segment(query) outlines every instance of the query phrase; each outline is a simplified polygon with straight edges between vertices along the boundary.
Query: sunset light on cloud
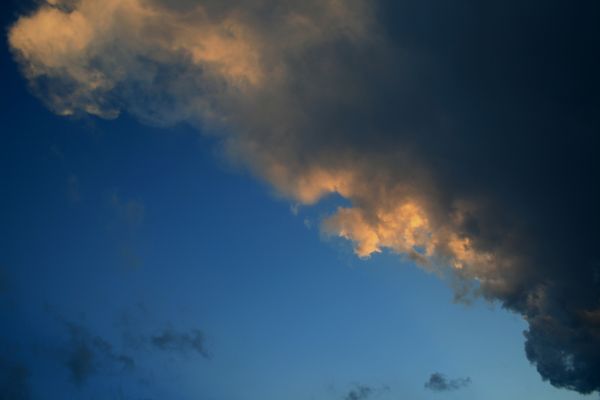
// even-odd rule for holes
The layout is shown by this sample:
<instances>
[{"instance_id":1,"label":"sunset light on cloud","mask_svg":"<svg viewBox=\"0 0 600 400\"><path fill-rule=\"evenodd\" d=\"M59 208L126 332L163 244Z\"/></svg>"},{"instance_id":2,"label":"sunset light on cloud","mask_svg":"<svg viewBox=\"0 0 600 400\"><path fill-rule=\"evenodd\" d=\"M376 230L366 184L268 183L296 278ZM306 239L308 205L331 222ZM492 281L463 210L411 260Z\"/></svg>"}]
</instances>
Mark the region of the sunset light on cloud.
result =
<instances>
[{"instance_id":1,"label":"sunset light on cloud","mask_svg":"<svg viewBox=\"0 0 600 400\"><path fill-rule=\"evenodd\" d=\"M11 400L37 398L51 380L60 380L64 391L83 398L337 399L404 398L483 398L574 399L600 391L600 322L599 193L597 68L595 55L600 7L547 2L488 4L377 0L45 0L5 6L6 37L2 67L10 81L2 115L10 132L3 139L7 196L4 202L6 250L0 261L11 288L0 292L7 304L23 304L23 310L7 305L15 328L7 334L0 362L8 372L0 376L0 394ZM286 354L295 371L288 395L264 382L269 373L287 381L285 372L276 367L277 354ZM175 385L151 378L161 374L163 356L183 381ZM396 348L419 360L410 372L399 358L395 369L388 365ZM27 318L41 322L36 334L18 335ZM304 332L312 338L310 349L291 344ZM384 296L393 276L404 276L401 287ZM48 349L46 359L27 351L43 342ZM105 306L90 294L96 292L116 295ZM339 373L314 377L310 364ZM398 333L401 340L375 338L385 330ZM30 288L26 282L40 270L45 277ZM353 331L342 321L371 321ZM426 310L445 307L451 298L461 303L444 312ZM241 388L253 377L261 384L245 393ZM398 308L394 323L378 313ZM62 365L65 373L50 372L53 361ZM497 323L510 334L485 330ZM210 379L194 381L196 367ZM503 382L515 379L519 383L509 390ZM19 238L32 237L27 251ZM58 294L56 279L69 289ZM402 325L428 332L416 335ZM328 326L318 334L309 327ZM344 359L357 352L355 364ZM399 266L388 276L386 265Z\"/></svg>"}]
</instances>

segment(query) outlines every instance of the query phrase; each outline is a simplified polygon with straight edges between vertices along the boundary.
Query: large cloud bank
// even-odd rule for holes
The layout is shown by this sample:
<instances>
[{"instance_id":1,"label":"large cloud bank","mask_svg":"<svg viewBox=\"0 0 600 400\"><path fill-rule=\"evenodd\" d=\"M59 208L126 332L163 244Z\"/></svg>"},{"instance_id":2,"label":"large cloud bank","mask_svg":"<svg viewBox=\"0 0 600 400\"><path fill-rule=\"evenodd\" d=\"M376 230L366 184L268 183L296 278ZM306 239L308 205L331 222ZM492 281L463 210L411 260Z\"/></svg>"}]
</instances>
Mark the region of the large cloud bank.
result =
<instances>
[{"instance_id":1,"label":"large cloud bank","mask_svg":"<svg viewBox=\"0 0 600 400\"><path fill-rule=\"evenodd\" d=\"M256 176L270 183L279 194L298 204L311 205L334 192L348 200L349 206L340 208L322 223L324 232L351 240L360 258L388 249L411 258L426 269L449 270L458 278L457 295L480 294L522 315L528 322L526 356L552 384L585 393L600 390L600 294L598 160L599 63L595 55L600 38L597 7L589 4L570 5L548 1L450 4L442 1L276 0L49 0L18 20L9 30L9 43L33 90L53 111L64 116L85 113L111 119L126 111L147 123L167 125L186 121L219 138L233 160L251 169Z\"/></svg>"}]
</instances>

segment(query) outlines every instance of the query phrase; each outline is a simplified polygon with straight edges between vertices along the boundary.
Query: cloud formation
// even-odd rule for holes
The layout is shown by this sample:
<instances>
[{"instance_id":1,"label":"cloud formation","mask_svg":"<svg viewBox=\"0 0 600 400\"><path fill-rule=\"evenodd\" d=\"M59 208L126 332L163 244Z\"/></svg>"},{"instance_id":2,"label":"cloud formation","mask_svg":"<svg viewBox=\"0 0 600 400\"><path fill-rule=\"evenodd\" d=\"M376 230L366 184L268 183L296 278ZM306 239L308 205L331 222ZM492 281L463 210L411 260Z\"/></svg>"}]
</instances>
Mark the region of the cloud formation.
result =
<instances>
[{"instance_id":1,"label":"cloud formation","mask_svg":"<svg viewBox=\"0 0 600 400\"><path fill-rule=\"evenodd\" d=\"M124 354L116 353L110 343L99 336L90 334L84 326L69 322L64 322L69 334L69 345L65 365L69 371L73 382L77 385L83 385L93 375L102 371L113 371L115 368L120 371L127 370L133 370L135 363L132 357Z\"/></svg>"},{"instance_id":2,"label":"cloud formation","mask_svg":"<svg viewBox=\"0 0 600 400\"><path fill-rule=\"evenodd\" d=\"M347 393L343 397L344 400L366 400L373 397L389 391L391 389L387 386L376 387L368 385L362 384L357 384Z\"/></svg>"},{"instance_id":3,"label":"cloud formation","mask_svg":"<svg viewBox=\"0 0 600 400\"><path fill-rule=\"evenodd\" d=\"M95 374L116 371L133 371L136 365L134 356L115 351L112 344L100 336L90 333L88 329L82 325L61 319L69 334L69 342L64 363L71 375L73 382L79 386L85 384L89 378ZM202 331L196 329L185 332L175 330L171 328L165 328L155 335L150 336L136 335L134 339L130 333L125 332L129 339L129 351L135 351L144 350L149 351L158 350L164 352L169 352L181 355L187 355L191 353L196 353L207 359L212 357L206 348L205 337Z\"/></svg>"},{"instance_id":4,"label":"cloud formation","mask_svg":"<svg viewBox=\"0 0 600 400\"><path fill-rule=\"evenodd\" d=\"M424 385L424 387L433 391L441 392L446 391L451 391L456 390L467 387L471 383L471 379L469 377L465 378L449 379L439 372L434 372L436 373L432 373L428 381Z\"/></svg>"},{"instance_id":5,"label":"cloud formation","mask_svg":"<svg viewBox=\"0 0 600 400\"><path fill-rule=\"evenodd\" d=\"M205 358L211 358L206 348L204 334L198 330L193 330L189 332L177 332L169 328L167 328L157 335L150 337L150 343L156 348L163 351L170 351L182 354L187 354L190 352L195 352Z\"/></svg>"},{"instance_id":6,"label":"cloud formation","mask_svg":"<svg viewBox=\"0 0 600 400\"><path fill-rule=\"evenodd\" d=\"M374 390L369 386L364 385L360 385L355 388L351 389L344 397L344 400L365 400L367 399L373 394Z\"/></svg>"},{"instance_id":7,"label":"cloud formation","mask_svg":"<svg viewBox=\"0 0 600 400\"><path fill-rule=\"evenodd\" d=\"M484 296L523 316L529 324L526 339L526 356L553 385L587 393L600 389L600 260L597 254L600 198L595 184L600 177L597 160L598 60L594 59L598 30L599 5L588 4L577 7L554 1L451 5L443 1L275 0L228 1L146 0L51 0L17 21L8 32L11 47L34 92L55 112L62 115L91 114L110 119L125 111L148 123L164 125L186 122L218 137L231 160L251 169L280 195L299 205L310 205L333 193L344 197L350 205L340 208L323 222L323 231L352 241L357 255L364 258L386 250L401 254L429 270L446 270L471 286L467 293Z\"/></svg>"}]
</instances>

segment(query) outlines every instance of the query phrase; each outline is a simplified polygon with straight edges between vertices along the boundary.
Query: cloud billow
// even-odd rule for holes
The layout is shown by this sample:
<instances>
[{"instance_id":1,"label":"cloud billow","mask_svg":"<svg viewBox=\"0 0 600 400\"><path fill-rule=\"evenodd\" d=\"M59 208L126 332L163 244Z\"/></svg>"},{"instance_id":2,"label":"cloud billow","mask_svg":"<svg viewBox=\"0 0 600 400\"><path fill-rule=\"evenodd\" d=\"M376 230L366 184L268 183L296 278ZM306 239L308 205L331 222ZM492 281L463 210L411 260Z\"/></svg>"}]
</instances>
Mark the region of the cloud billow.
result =
<instances>
[{"instance_id":1,"label":"cloud billow","mask_svg":"<svg viewBox=\"0 0 600 400\"><path fill-rule=\"evenodd\" d=\"M551 384L585 393L600 390L600 259L598 255L599 197L598 128L599 62L595 56L599 31L600 6L592 3L576 7L562 2L547 1L453 4L441 1L280 1L52 0L17 21L9 30L9 44L34 92L58 115L75 115L87 113L110 119L125 111L148 123L164 125L186 122L219 136L230 159L251 169L256 176L270 183L278 194L300 205L310 205L335 192L349 202L323 221L324 232L350 240L362 259L387 249L406 256L424 268L449 271L463 283L458 296L480 295L522 315L529 325L526 335L526 356Z\"/></svg>"}]
</instances>

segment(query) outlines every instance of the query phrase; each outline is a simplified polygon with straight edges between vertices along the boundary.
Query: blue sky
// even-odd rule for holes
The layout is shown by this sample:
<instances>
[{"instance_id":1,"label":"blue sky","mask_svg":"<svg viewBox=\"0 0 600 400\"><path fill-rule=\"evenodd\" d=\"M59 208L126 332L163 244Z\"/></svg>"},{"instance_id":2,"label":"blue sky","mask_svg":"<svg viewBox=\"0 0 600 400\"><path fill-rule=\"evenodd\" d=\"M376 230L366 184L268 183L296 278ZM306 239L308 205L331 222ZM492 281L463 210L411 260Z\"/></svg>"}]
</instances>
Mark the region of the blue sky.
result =
<instances>
[{"instance_id":1,"label":"blue sky","mask_svg":"<svg viewBox=\"0 0 600 400\"><path fill-rule=\"evenodd\" d=\"M314 227L308 229L302 220L316 218L326 209L301 210L294 216L288 203L268 194L264 187L243 174L220 167L209 142L182 128L166 132L137 125L126 118L108 123L96 121L64 121L46 114L21 131L3 135L4 160L11 164L2 177L10 195L2 198L4 258L10 289L3 294L3 306L9 322L2 339L32 366L31 378L34 393L44 398L55 388L83 398L105 398L119 388L134 398L161 396L177 399L201 398L216 399L317 399L340 398L357 383L384 388L380 398L484 398L575 399L581 396L555 389L542 381L523 356L523 332L525 326L520 317L480 301L472 305L454 304L448 284L392 254L377 255L366 261L355 259L347 242L322 239ZM168 325L178 329L202 329L212 357L143 354L139 372L99 373L85 389L70 387L68 372L55 355L64 340L60 317L75 322L120 343L122 318L130 319L136 334L150 334ZM473 384L457 393L430 393L422 386L431 373L439 370L451 376L470 376ZM115 194L124 205L134 200L143 210L143 218L132 227L113 202ZM77 175L77 201L70 194L69 177ZM34 110L40 106L25 99L24 103ZM138 383L143 378L153 383Z\"/></svg>"},{"instance_id":2,"label":"blue sky","mask_svg":"<svg viewBox=\"0 0 600 400\"><path fill-rule=\"evenodd\" d=\"M501 301L475 300L468 304L454 301L453 279L418 266L413 260L382 245L382 251L362 260L354 254L352 241L326 235L319 226L322 220L353 201L333 193L314 205L299 205L265 177L249 171L227 155L221 140L202 128L183 122L167 126L143 124L127 110L114 120L85 115L64 118L53 113L32 92L3 40L0 154L0 307L3 323L0 338L0 356L6 370L22 365L28 397L7 394L8 399L204 399L208 400L445 399L498 399L559 400L594 398L551 386L525 357L523 333L529 326L519 313L502 308ZM79 346L88 348L93 359L81 382L75 380L71 363ZM453 390L430 390L424 386L434 372L444 374L449 383L470 379ZM178 338L162 348L157 338L168 333ZM199 335L202 352L188 340ZM14 19L13 10L5 13L4 26ZM128 367L121 356L134 360L134 367ZM15 375L9 375L8 382L17 386ZM369 388L361 398L359 388Z\"/></svg>"}]
</instances>

